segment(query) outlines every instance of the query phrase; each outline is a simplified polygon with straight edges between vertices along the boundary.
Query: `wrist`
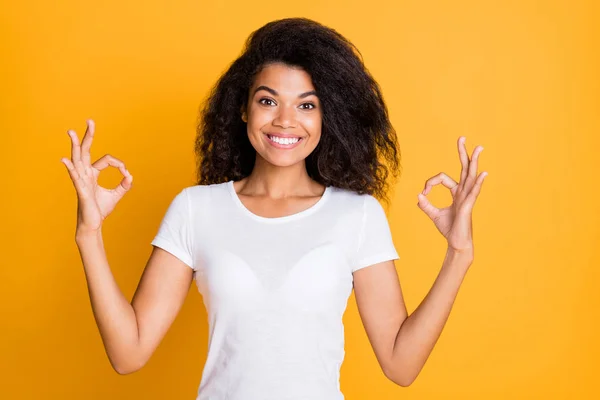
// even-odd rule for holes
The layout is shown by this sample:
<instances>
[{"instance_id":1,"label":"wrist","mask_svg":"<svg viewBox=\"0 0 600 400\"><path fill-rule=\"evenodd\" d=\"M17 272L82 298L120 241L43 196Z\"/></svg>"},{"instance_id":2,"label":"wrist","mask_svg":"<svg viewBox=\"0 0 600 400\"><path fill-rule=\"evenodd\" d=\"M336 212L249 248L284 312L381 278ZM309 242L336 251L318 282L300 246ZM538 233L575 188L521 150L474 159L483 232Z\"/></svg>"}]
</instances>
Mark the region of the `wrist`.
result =
<instances>
[{"instance_id":1,"label":"wrist","mask_svg":"<svg viewBox=\"0 0 600 400\"><path fill-rule=\"evenodd\" d=\"M467 251L457 250L450 247L447 249L446 256L445 265L449 265L460 268L467 270L473 262L474 257L472 251Z\"/></svg>"},{"instance_id":2,"label":"wrist","mask_svg":"<svg viewBox=\"0 0 600 400\"><path fill-rule=\"evenodd\" d=\"M79 229L76 229L75 237L75 241L78 243L96 239L101 238L102 235L101 228L95 229L83 229L77 228Z\"/></svg>"}]
</instances>

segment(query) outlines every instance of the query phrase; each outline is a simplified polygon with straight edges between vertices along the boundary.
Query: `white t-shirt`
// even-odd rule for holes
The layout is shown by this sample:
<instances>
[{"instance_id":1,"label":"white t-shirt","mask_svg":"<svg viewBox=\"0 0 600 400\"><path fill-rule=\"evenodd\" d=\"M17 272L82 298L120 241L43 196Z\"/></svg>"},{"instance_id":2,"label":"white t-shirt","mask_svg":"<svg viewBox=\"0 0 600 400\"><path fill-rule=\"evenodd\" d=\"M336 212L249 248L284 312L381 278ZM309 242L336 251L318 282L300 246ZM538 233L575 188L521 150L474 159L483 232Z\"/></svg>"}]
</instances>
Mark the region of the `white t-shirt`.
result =
<instances>
[{"instance_id":1,"label":"white t-shirt","mask_svg":"<svg viewBox=\"0 0 600 400\"><path fill-rule=\"evenodd\" d=\"M234 189L233 180L224 183L186 187L174 198L167 211L152 244L173 254L194 270L194 277L206 307L209 321L208 352L196 400L343 400L339 382L339 372L345 354L343 316L353 285L353 271L387 260L398 259L384 210L375 197L333 187L327 187L321 199L310 208L295 214L278 218L267 218L256 215L244 206Z\"/></svg>"}]
</instances>

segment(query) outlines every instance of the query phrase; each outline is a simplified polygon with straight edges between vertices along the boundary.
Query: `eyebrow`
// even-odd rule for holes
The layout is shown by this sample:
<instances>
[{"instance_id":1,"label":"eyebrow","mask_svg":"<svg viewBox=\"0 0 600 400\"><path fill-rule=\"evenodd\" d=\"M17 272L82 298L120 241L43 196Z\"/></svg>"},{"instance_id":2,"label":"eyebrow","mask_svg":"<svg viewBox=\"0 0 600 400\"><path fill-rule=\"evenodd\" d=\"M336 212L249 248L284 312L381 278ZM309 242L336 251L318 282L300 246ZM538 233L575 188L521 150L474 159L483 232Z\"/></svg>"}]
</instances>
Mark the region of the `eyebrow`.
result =
<instances>
[{"instance_id":1,"label":"eyebrow","mask_svg":"<svg viewBox=\"0 0 600 400\"><path fill-rule=\"evenodd\" d=\"M254 90L253 95L260 90L264 90L269 92L275 96L278 96L278 92L273 89L269 87L262 85L261 85ZM310 95L314 95L317 96L317 95L316 91L312 90L301 94L297 98L302 98L306 97Z\"/></svg>"}]
</instances>

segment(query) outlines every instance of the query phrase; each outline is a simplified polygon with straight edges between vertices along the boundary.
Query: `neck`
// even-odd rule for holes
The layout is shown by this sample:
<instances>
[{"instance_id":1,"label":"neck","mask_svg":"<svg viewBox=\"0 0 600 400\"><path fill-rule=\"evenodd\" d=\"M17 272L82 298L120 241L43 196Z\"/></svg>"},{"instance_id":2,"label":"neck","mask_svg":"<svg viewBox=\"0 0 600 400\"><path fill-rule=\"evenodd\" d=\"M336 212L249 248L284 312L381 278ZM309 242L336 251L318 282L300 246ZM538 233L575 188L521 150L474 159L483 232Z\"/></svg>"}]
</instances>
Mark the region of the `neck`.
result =
<instances>
[{"instance_id":1,"label":"neck","mask_svg":"<svg viewBox=\"0 0 600 400\"><path fill-rule=\"evenodd\" d=\"M275 199L298 196L320 195L320 192L315 194L315 187L317 184L308 175L304 160L293 165L283 167L274 165L266 161L257 155L254 167L250 175L244 179L240 189L245 195L263 196Z\"/></svg>"}]
</instances>

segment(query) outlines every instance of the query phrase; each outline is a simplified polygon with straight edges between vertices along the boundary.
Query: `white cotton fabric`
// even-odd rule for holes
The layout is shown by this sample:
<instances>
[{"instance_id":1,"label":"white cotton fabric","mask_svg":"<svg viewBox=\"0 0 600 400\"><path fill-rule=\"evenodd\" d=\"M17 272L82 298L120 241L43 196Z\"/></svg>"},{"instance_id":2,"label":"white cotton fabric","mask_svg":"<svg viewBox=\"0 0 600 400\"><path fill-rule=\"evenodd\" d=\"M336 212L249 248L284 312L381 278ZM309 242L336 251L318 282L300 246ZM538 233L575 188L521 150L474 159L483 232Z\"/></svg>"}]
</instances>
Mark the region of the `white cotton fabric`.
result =
<instances>
[{"instance_id":1,"label":"white cotton fabric","mask_svg":"<svg viewBox=\"0 0 600 400\"><path fill-rule=\"evenodd\" d=\"M368 194L360 195L345 189L327 187L321 199L311 207L299 213L278 218L267 218L256 215L244 206L234 189L233 180L224 183L192 186L182 190L171 203L152 243L174 255L194 270L194 278L207 310L209 326L208 352L196 400L343 400L339 382L340 369L345 354L343 316L353 285L353 271L384 261L398 259L384 210L376 198Z\"/></svg>"}]
</instances>

